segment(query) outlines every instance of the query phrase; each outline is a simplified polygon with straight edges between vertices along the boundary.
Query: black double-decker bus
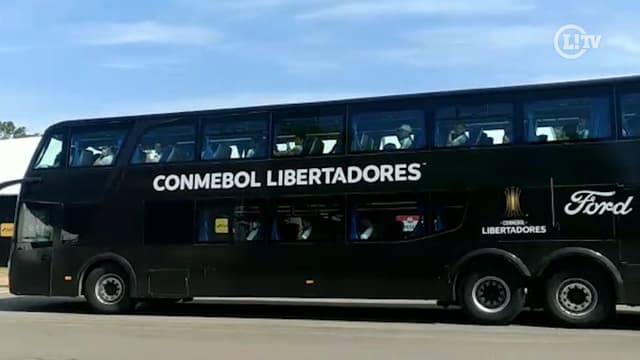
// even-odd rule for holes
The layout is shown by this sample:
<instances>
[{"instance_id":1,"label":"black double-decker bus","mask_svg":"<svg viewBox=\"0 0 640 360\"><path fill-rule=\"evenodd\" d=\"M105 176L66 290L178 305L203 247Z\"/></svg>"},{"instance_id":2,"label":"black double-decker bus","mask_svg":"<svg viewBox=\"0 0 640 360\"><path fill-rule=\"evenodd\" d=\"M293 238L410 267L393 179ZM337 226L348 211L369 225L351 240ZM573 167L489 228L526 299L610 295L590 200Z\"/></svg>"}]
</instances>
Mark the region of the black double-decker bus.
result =
<instances>
[{"instance_id":1,"label":"black double-decker bus","mask_svg":"<svg viewBox=\"0 0 640 360\"><path fill-rule=\"evenodd\" d=\"M525 306L542 307L558 321L575 326L595 326L613 316L616 304L640 304L640 206L637 202L640 182L640 76L577 82L370 98L351 100L61 122L48 128L22 182L10 266L10 290L16 295L85 296L93 310L106 313L129 311L137 301L192 299L196 297L250 297L436 300L461 306L471 319L481 323L500 324L510 323Z\"/></svg>"}]
</instances>

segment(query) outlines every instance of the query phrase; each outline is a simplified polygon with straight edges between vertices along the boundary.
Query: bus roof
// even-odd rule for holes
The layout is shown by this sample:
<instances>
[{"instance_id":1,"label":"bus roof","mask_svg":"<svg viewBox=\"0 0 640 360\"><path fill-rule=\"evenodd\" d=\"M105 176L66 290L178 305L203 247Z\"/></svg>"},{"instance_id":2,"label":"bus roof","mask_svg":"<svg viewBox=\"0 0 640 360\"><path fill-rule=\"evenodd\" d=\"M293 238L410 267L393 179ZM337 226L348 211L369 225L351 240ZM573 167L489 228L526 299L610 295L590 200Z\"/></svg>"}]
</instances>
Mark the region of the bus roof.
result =
<instances>
[{"instance_id":1,"label":"bus roof","mask_svg":"<svg viewBox=\"0 0 640 360\"><path fill-rule=\"evenodd\" d=\"M287 109L294 109L308 107L322 107L339 106L349 104L368 103L382 101L407 100L419 98L432 98L467 95L479 95L500 94L504 93L582 87L609 86L629 83L640 82L640 75L626 75L623 76L543 83L486 87L482 88L445 90L415 93L353 98L312 102L290 103L214 109L209 109L190 111L160 113L105 117L60 121L51 126L70 126L85 125L92 123L119 122L129 120L163 118L218 114L230 114L273 111Z\"/></svg>"}]
</instances>

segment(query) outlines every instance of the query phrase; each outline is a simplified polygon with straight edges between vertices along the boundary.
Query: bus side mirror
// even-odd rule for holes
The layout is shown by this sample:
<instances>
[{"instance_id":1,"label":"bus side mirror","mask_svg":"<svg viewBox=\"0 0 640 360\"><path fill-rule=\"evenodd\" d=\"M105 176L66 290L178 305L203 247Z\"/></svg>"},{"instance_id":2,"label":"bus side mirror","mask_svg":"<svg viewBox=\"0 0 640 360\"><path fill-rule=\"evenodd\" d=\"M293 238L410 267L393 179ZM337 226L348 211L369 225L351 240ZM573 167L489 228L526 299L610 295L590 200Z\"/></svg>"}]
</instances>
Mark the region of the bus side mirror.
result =
<instances>
[{"instance_id":1,"label":"bus side mirror","mask_svg":"<svg viewBox=\"0 0 640 360\"><path fill-rule=\"evenodd\" d=\"M4 189L5 188L19 184L25 184L38 183L42 181L42 178L36 177L28 177L26 178L19 179L17 180L13 180L5 182L0 183L0 190Z\"/></svg>"}]
</instances>

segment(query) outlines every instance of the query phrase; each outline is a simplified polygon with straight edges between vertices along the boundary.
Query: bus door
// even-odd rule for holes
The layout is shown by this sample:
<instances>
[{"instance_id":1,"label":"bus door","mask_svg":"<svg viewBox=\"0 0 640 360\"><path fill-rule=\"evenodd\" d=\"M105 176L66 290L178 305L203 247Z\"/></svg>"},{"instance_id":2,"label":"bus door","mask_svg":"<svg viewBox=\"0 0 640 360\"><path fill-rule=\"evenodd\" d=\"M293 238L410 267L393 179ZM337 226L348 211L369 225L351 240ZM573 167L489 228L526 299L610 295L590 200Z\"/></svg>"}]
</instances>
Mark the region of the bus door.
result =
<instances>
[{"instance_id":1,"label":"bus door","mask_svg":"<svg viewBox=\"0 0 640 360\"><path fill-rule=\"evenodd\" d=\"M11 260L12 267L10 275L11 288L16 294L33 295L51 295L51 269L53 261L53 248L59 244L61 227L62 205L57 203L26 202L21 204L18 219L18 226L15 245Z\"/></svg>"}]
</instances>

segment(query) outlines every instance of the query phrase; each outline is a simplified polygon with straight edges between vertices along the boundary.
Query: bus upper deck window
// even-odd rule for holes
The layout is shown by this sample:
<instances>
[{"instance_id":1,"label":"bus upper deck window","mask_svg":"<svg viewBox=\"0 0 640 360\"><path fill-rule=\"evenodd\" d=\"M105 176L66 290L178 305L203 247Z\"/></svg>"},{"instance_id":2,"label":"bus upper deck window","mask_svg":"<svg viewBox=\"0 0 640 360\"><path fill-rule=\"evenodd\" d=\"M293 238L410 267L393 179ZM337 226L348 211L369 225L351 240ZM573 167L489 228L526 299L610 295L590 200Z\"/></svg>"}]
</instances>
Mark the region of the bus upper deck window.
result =
<instances>
[{"instance_id":1,"label":"bus upper deck window","mask_svg":"<svg viewBox=\"0 0 640 360\"><path fill-rule=\"evenodd\" d=\"M425 137L425 126L424 115L422 111L415 110L407 110L403 111L391 111L362 113L354 115L350 122L350 137L351 141L350 146L351 152L365 152L388 151L415 149L420 149L424 148L426 144Z\"/></svg>"},{"instance_id":2,"label":"bus upper deck window","mask_svg":"<svg viewBox=\"0 0 640 360\"><path fill-rule=\"evenodd\" d=\"M621 103L622 135L624 137L640 137L640 93L630 94L622 95L620 103Z\"/></svg>"},{"instance_id":3,"label":"bus upper deck window","mask_svg":"<svg viewBox=\"0 0 640 360\"><path fill-rule=\"evenodd\" d=\"M509 103L480 103L482 104L442 106L436 109L435 118L436 122L435 147L472 147L510 144L512 140L513 123L513 105Z\"/></svg>"},{"instance_id":4,"label":"bus upper deck window","mask_svg":"<svg viewBox=\"0 0 640 360\"><path fill-rule=\"evenodd\" d=\"M223 117L206 119L204 123L201 154L201 160L213 161L216 160L226 160L231 159L235 160L246 159L261 159L267 157L268 141L268 115L264 114L250 114L250 115Z\"/></svg>"},{"instance_id":5,"label":"bus upper deck window","mask_svg":"<svg viewBox=\"0 0 640 360\"><path fill-rule=\"evenodd\" d=\"M547 142L572 141L590 139L600 139L610 137L612 133L612 123L610 114L609 99L605 96L600 97L590 97L552 100L536 101L525 104L525 130L529 142Z\"/></svg>"},{"instance_id":6,"label":"bus upper deck window","mask_svg":"<svg viewBox=\"0 0 640 360\"><path fill-rule=\"evenodd\" d=\"M70 163L70 167L88 167L113 166L122 146L126 131L122 129L114 129L112 130L103 130L89 131L81 130L72 134L71 138Z\"/></svg>"},{"instance_id":7,"label":"bus upper deck window","mask_svg":"<svg viewBox=\"0 0 640 360\"><path fill-rule=\"evenodd\" d=\"M141 137L130 160L131 164L166 163L184 162L193 161L195 158L195 126L191 124L173 124L156 127L149 130Z\"/></svg>"},{"instance_id":8,"label":"bus upper deck window","mask_svg":"<svg viewBox=\"0 0 640 360\"><path fill-rule=\"evenodd\" d=\"M46 144L41 151L36 162L35 167L36 169L53 168L59 168L61 165L63 146L63 142L64 136L61 134L52 134L48 139Z\"/></svg>"},{"instance_id":9,"label":"bus upper deck window","mask_svg":"<svg viewBox=\"0 0 640 360\"><path fill-rule=\"evenodd\" d=\"M277 119L274 126L275 130L275 139L273 149L274 155L279 157L294 156L313 156L343 153L342 138L344 130L343 115L321 116L295 118L289 118Z\"/></svg>"}]
</instances>

